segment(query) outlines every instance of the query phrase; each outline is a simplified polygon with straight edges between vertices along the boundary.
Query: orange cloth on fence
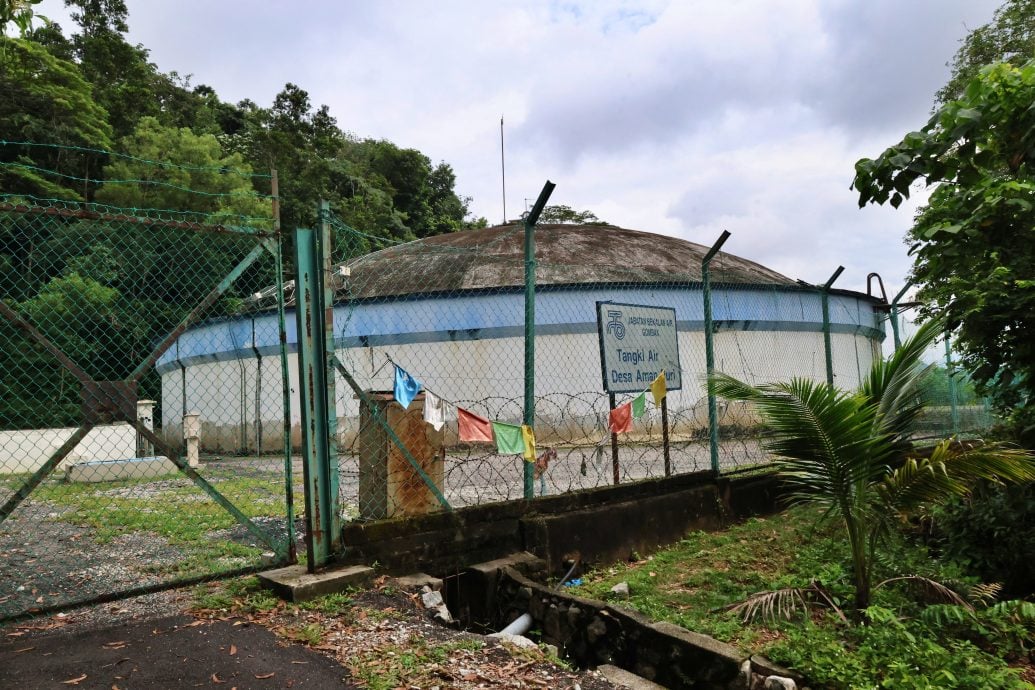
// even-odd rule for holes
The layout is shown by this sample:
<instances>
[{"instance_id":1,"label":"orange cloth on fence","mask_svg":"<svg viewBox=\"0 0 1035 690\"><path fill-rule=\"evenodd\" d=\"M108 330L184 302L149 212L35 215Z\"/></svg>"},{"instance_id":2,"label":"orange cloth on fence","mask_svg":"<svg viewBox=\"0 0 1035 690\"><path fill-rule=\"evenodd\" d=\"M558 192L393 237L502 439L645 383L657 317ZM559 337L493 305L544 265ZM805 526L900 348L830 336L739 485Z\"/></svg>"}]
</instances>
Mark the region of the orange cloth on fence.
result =
<instances>
[{"instance_id":1,"label":"orange cloth on fence","mask_svg":"<svg viewBox=\"0 0 1035 690\"><path fill-rule=\"evenodd\" d=\"M457 407L457 411L459 438L462 441L477 442L493 442L492 424L488 419L481 417L462 408Z\"/></svg>"}]
</instances>

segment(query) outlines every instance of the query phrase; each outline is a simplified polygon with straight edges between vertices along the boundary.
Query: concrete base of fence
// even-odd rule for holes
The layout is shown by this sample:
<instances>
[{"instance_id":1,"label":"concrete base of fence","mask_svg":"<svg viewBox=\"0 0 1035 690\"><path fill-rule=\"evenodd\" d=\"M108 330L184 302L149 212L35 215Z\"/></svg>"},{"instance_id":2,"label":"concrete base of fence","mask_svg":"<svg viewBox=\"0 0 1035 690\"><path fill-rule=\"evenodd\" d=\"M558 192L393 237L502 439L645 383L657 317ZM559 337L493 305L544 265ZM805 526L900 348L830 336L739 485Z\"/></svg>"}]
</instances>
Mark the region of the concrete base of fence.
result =
<instances>
[{"instance_id":1,"label":"concrete base of fence","mask_svg":"<svg viewBox=\"0 0 1035 690\"><path fill-rule=\"evenodd\" d=\"M712 473L705 472L586 490L538 498L467 507L447 512L366 523L354 522L343 526L342 543L348 546L343 562L363 564L377 562L389 573L403 574L418 571L444 577L470 565L526 551L544 559L550 574L561 574L576 554L584 567L628 558L634 553L643 555L682 537L690 529L715 529L726 522L751 515L774 512L780 488L773 475L716 479Z\"/></svg>"},{"instance_id":2,"label":"concrete base of fence","mask_svg":"<svg viewBox=\"0 0 1035 690\"><path fill-rule=\"evenodd\" d=\"M80 482L89 483L138 479L150 479L160 476L179 472L177 466L168 458L160 456L94 461L78 463L67 466L66 471L66 480L70 482Z\"/></svg>"},{"instance_id":3,"label":"concrete base of fence","mask_svg":"<svg viewBox=\"0 0 1035 690\"><path fill-rule=\"evenodd\" d=\"M299 602L330 594L343 592L352 587L366 587L373 581L375 572L372 568L364 566L348 566L317 573L309 573L305 565L294 565L261 573L258 577L263 586L273 591L283 599L293 602Z\"/></svg>"}]
</instances>

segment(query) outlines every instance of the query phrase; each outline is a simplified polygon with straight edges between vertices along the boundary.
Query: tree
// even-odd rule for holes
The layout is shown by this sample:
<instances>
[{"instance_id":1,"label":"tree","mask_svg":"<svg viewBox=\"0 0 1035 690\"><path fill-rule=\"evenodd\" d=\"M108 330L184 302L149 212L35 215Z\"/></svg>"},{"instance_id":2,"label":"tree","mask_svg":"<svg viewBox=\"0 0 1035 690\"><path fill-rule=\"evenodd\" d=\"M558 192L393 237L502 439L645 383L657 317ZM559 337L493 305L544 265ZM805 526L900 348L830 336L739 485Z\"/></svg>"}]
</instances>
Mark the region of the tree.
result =
<instances>
[{"instance_id":1,"label":"tree","mask_svg":"<svg viewBox=\"0 0 1035 690\"><path fill-rule=\"evenodd\" d=\"M135 127L140 118L147 115L158 116L161 111L161 103L156 97L156 88L164 77L149 60L149 51L140 45L131 45L124 39L128 28L128 13L124 0L65 0L65 5L72 10L71 17L79 25L80 31L72 36L72 43L78 64L85 78L92 84L95 98L109 113L109 121L116 135L120 137L129 134Z\"/></svg>"},{"instance_id":2,"label":"tree","mask_svg":"<svg viewBox=\"0 0 1035 690\"><path fill-rule=\"evenodd\" d=\"M1004 62L1020 65L1035 57L1035 0L1009 0L994 12L992 21L970 32L963 40L953 60L950 80L936 93L936 103L943 104L963 97L968 83L979 74L982 67L991 63Z\"/></svg>"},{"instance_id":3,"label":"tree","mask_svg":"<svg viewBox=\"0 0 1035 690\"><path fill-rule=\"evenodd\" d=\"M566 205L545 206L537 222L547 224L577 224L608 225L610 224L599 219L596 214L589 210L577 211Z\"/></svg>"},{"instance_id":4,"label":"tree","mask_svg":"<svg viewBox=\"0 0 1035 690\"><path fill-rule=\"evenodd\" d=\"M853 186L859 193L860 207L870 203L899 205L918 180L935 187L927 205L920 210L907 237L914 257L912 276L919 286L919 298L928 305L922 314L943 313L948 327L959 330L955 342L965 368L970 370L980 393L990 395L1001 409L1030 406L1035 390L1035 141L1035 61L1017 67L1002 63L984 68L967 86L964 98L943 105L922 130L910 133L875 159L858 160Z\"/></svg>"},{"instance_id":5,"label":"tree","mask_svg":"<svg viewBox=\"0 0 1035 690\"><path fill-rule=\"evenodd\" d=\"M314 112L308 92L289 82L276 97L270 108L263 108L248 100L237 104L243 114L244 125L236 134L226 139L229 150L240 153L258 170L278 169L280 185L282 227L290 230L300 227L315 227L318 222L317 205L322 198L335 203L341 196L334 184L341 176L341 170L333 165L345 138L325 105Z\"/></svg>"},{"instance_id":6,"label":"tree","mask_svg":"<svg viewBox=\"0 0 1035 690\"><path fill-rule=\"evenodd\" d=\"M0 131L0 139L10 142L35 142L76 147L71 149L10 144L0 146L0 188L3 192L48 197L81 199L90 197L93 189L84 180L98 175L101 157L84 149L103 149L111 146L111 129L107 123L107 112L92 99L90 86L82 77L74 64L54 57L43 48L28 41L0 38Z\"/></svg>"},{"instance_id":7,"label":"tree","mask_svg":"<svg viewBox=\"0 0 1035 690\"><path fill-rule=\"evenodd\" d=\"M231 224L236 216L270 218L270 203L259 198L250 180L251 168L239 153L224 154L217 138L211 134L196 134L190 129L163 126L156 118L147 116L140 119L134 131L120 141L120 148L127 156L113 158L104 170L106 182L96 195L98 201L125 208L169 209L207 214L214 223L225 217Z\"/></svg>"},{"instance_id":8,"label":"tree","mask_svg":"<svg viewBox=\"0 0 1035 690\"><path fill-rule=\"evenodd\" d=\"M855 607L860 610L869 606L875 552L898 521L953 495L964 495L979 478L1000 481L1029 481L1035 477L1035 465L1028 453L998 445L963 445L947 440L937 445L927 458L914 458L910 438L913 423L920 414L927 370L920 358L942 331L942 322L931 319L889 359L876 361L857 393L844 392L831 385L804 379L754 386L723 374L716 374L708 384L721 397L753 403L772 434L764 447L774 455L775 471L791 490L790 500L824 506L827 517L842 522L852 555Z\"/></svg>"}]
</instances>

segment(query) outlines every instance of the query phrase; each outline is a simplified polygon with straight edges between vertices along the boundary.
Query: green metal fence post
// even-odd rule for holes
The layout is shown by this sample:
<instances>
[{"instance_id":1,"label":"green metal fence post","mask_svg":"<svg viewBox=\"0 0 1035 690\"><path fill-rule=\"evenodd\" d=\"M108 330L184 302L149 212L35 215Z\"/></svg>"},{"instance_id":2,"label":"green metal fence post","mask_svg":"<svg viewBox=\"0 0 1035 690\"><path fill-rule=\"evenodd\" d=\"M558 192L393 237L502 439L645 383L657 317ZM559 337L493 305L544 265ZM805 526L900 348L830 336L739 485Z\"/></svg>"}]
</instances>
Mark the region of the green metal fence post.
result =
<instances>
[{"instance_id":1,"label":"green metal fence post","mask_svg":"<svg viewBox=\"0 0 1035 690\"><path fill-rule=\"evenodd\" d=\"M328 491L330 512L329 519L332 537L331 544L338 550L341 546L341 518L339 484L338 427L335 363L334 305L335 299L335 288L333 275L333 256L334 238L330 222L330 203L321 199L319 209L321 228L319 239L323 297L322 309L325 344L323 362L326 381L325 385L327 406L326 412L328 445L327 464Z\"/></svg>"},{"instance_id":2,"label":"green metal fence post","mask_svg":"<svg viewBox=\"0 0 1035 690\"><path fill-rule=\"evenodd\" d=\"M325 275L320 233L301 228L296 230L296 284L295 289L299 376L302 424L303 466L305 480L308 568L311 572L328 563L340 539L340 530L334 530L337 519L337 496L331 494L331 431L328 427L329 414L333 412L334 399L328 400L328 378L325 325Z\"/></svg>"},{"instance_id":3,"label":"green metal fence post","mask_svg":"<svg viewBox=\"0 0 1035 690\"><path fill-rule=\"evenodd\" d=\"M955 435L960 433L960 425L958 405L958 395L956 375L952 361L950 335L948 331L945 332L945 357L947 372L949 395L952 432Z\"/></svg>"},{"instance_id":4,"label":"green metal fence post","mask_svg":"<svg viewBox=\"0 0 1035 690\"><path fill-rule=\"evenodd\" d=\"M893 336L894 347L896 351L901 347L901 343L898 318L898 305L901 299L909 288L914 284L910 279L895 296L891 302L890 309L891 320Z\"/></svg>"},{"instance_id":5,"label":"green metal fence post","mask_svg":"<svg viewBox=\"0 0 1035 690\"><path fill-rule=\"evenodd\" d=\"M844 266L839 266L825 284L821 286L821 294L824 342L825 358L826 378L828 385L834 386L834 377L832 357L832 349L829 310L829 292L832 285L844 270Z\"/></svg>"},{"instance_id":6,"label":"green metal fence post","mask_svg":"<svg viewBox=\"0 0 1035 690\"><path fill-rule=\"evenodd\" d=\"M724 231L702 260L701 268L706 356L706 370L709 381L715 372L710 274L710 262L730 236L729 231ZM713 472L719 474L719 455L718 451L719 437L718 415L716 398L709 384L708 397L708 407L710 450L710 459Z\"/></svg>"},{"instance_id":7,"label":"green metal fence post","mask_svg":"<svg viewBox=\"0 0 1035 690\"><path fill-rule=\"evenodd\" d=\"M535 414L535 274L536 268L534 230L536 223L556 185L548 180L545 184L534 206L524 219L525 316L524 335L524 424L533 427ZM534 498L534 467L532 463L523 462L523 494L525 499Z\"/></svg>"},{"instance_id":8,"label":"green metal fence post","mask_svg":"<svg viewBox=\"0 0 1035 690\"><path fill-rule=\"evenodd\" d=\"M283 251L284 240L281 230L278 175L276 169L271 169L271 190L274 228L277 238L275 261L279 345L282 383L283 423L282 436L286 509L288 560L292 563L297 563L296 535L295 531L294 488L291 436L291 396L287 347L286 313L285 309Z\"/></svg>"}]
</instances>

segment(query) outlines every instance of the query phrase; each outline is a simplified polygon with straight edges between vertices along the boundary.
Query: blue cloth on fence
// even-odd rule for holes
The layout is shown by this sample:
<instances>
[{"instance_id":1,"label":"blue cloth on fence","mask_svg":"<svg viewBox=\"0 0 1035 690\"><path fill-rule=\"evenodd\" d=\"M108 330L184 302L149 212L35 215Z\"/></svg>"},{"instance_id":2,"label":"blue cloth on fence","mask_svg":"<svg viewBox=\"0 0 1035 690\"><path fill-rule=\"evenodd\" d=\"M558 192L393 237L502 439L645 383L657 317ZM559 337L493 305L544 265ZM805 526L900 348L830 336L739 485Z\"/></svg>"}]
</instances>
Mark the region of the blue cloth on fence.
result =
<instances>
[{"instance_id":1,"label":"blue cloth on fence","mask_svg":"<svg viewBox=\"0 0 1035 690\"><path fill-rule=\"evenodd\" d=\"M396 365L395 372L394 397L403 408L408 408L410 404L419 392L422 386L421 382L416 379L403 369Z\"/></svg>"}]
</instances>

